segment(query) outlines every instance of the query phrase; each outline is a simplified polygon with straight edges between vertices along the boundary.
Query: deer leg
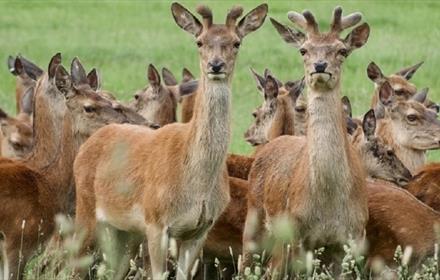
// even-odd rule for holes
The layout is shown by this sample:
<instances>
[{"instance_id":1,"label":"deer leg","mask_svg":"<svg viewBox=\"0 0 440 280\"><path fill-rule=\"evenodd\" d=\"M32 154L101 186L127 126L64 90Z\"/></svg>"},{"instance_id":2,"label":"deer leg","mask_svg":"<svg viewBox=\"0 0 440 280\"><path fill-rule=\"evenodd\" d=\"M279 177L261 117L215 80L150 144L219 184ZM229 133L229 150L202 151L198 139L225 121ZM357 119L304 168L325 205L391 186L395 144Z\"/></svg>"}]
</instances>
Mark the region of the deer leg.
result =
<instances>
[{"instance_id":1,"label":"deer leg","mask_svg":"<svg viewBox=\"0 0 440 280\"><path fill-rule=\"evenodd\" d=\"M108 255L108 259L109 265L115 273L112 279L125 279L129 269L130 264L130 260L134 258L139 247L139 245L142 241L142 237L133 233L128 232L119 230L111 226L107 226L103 234L108 234L108 239L103 236L102 235L104 243L99 243L104 246L101 246ZM107 240L110 242L105 242Z\"/></svg>"},{"instance_id":2,"label":"deer leg","mask_svg":"<svg viewBox=\"0 0 440 280\"><path fill-rule=\"evenodd\" d=\"M200 252L206 238L207 232L199 238L194 240L186 240L182 242L180 246L179 251L178 265L176 273L176 280L183 280L190 279L190 274L194 264Z\"/></svg>"},{"instance_id":3,"label":"deer leg","mask_svg":"<svg viewBox=\"0 0 440 280\"><path fill-rule=\"evenodd\" d=\"M262 253L260 248L263 236L264 230L264 213L263 209L259 209L251 207L249 207L246 218L243 235L243 260L242 267L241 271L244 271L244 268L252 265L252 258L253 254L261 254Z\"/></svg>"},{"instance_id":4,"label":"deer leg","mask_svg":"<svg viewBox=\"0 0 440 280\"><path fill-rule=\"evenodd\" d=\"M168 233L164 229L154 225L148 225L146 232L147 236L148 250L151 266L152 275L152 279L164 279L165 277L167 257L168 243Z\"/></svg>"}]
</instances>

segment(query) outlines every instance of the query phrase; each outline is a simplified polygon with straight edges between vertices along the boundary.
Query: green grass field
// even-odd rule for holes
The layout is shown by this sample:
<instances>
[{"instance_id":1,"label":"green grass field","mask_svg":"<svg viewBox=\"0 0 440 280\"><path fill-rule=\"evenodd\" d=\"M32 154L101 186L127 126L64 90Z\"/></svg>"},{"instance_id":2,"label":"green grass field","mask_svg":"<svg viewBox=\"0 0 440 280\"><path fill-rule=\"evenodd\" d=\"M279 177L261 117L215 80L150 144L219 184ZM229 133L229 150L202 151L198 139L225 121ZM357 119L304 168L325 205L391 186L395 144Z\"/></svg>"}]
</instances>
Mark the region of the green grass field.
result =
<instances>
[{"instance_id":1,"label":"green grass field","mask_svg":"<svg viewBox=\"0 0 440 280\"><path fill-rule=\"evenodd\" d=\"M0 3L0 61L6 61L7 55L20 53L34 61L45 69L51 56L57 52L62 52L65 65L69 65L72 58L77 55L88 68L97 67L101 73L104 88L115 92L118 97L124 100L130 99L135 90L146 84L146 66L151 62L159 68L166 66L179 76L182 68L186 66L198 75L198 57L194 39L175 24L170 12L170 1L131 1L117 2L113 1L41 2L1 2ZM287 11L309 9L313 11L323 26L328 26L333 7L340 4L346 13L360 10L371 27L370 39L366 46L352 54L345 64L343 76L343 94L350 97L354 106L354 114L360 115L367 111L374 85L366 77L366 67L370 61L375 61L387 74L424 60L425 64L412 79L418 87L429 87L432 100L440 101L440 81L437 68L440 64L440 53L437 46L440 41L440 2L433 1L269 1L269 16L288 24ZM250 73L249 66L261 72L267 67L282 81L301 78L303 70L300 56L296 50L284 43L268 20L261 29L247 37L242 45L237 63L233 85L233 138L231 151L238 153L248 153L252 149L243 139L243 133L252 121L251 111L262 102ZM14 107L14 80L7 70L6 62L0 68L0 106L12 114ZM261 1L203 1L213 8L215 22L224 22L226 12L233 4L241 4L248 10L256 6ZM180 1L194 12L197 1ZM431 153L430 160L440 160L440 153Z\"/></svg>"}]
</instances>

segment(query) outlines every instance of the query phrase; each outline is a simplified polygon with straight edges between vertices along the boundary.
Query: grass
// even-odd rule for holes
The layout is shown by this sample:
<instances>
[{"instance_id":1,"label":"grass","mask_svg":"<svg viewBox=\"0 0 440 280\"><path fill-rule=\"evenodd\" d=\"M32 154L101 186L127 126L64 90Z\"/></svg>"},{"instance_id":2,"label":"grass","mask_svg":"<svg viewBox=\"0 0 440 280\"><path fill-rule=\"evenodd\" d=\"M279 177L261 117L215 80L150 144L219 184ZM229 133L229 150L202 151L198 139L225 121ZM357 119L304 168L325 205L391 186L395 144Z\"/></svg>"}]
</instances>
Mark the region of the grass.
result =
<instances>
[{"instance_id":1,"label":"grass","mask_svg":"<svg viewBox=\"0 0 440 280\"><path fill-rule=\"evenodd\" d=\"M198 56L193 38L176 25L170 13L170 1L126 1L122 2L108 1L85 1L67 2L63 1L25 2L9 2L0 2L0 60L6 61L7 55L21 53L45 69L51 56L58 51L62 52L65 66L77 55L88 68L97 67L101 73L104 88L113 91L120 99L129 100L135 91L146 84L146 65L153 62L158 68L168 67L179 77L182 67L186 66L198 75ZM440 102L440 81L437 77L440 54L437 50L440 39L440 3L433 1L355 1L271 1L269 15L282 22L288 23L286 12L290 10L300 11L306 8L313 11L323 27L327 28L333 6L341 5L346 12L361 11L371 27L371 36L366 46L352 54L344 65L342 93L352 99L354 113L359 116L367 111L374 84L366 77L366 67L370 61L374 61L388 74L423 60L425 64L412 79L419 88L430 87L430 97ZM301 59L297 51L283 42L268 20L267 21L261 29L244 39L237 62L233 85L233 135L231 151L237 153L248 153L252 149L243 139L243 133L252 121L251 111L262 102L250 73L249 66L261 72L267 67L283 81L301 78L303 71ZM0 106L9 112L14 111L14 80L4 63L0 70ZM233 4L241 3L247 12L261 1L203 1L213 8L215 22L223 22L227 11ZM194 1L180 1L193 11L198 2ZM431 153L430 160L440 160L440 153Z\"/></svg>"}]
</instances>

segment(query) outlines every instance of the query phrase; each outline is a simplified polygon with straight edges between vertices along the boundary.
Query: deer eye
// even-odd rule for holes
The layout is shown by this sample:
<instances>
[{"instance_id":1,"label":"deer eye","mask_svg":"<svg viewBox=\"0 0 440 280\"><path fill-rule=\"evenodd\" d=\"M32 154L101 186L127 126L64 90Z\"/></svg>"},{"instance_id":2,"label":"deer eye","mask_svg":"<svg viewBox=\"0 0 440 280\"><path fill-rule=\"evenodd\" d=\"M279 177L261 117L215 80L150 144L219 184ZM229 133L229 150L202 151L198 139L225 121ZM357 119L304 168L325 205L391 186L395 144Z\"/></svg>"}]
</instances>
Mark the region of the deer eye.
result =
<instances>
[{"instance_id":1,"label":"deer eye","mask_svg":"<svg viewBox=\"0 0 440 280\"><path fill-rule=\"evenodd\" d=\"M91 113L95 111L95 108L93 106L87 105L85 106L84 107L84 111L87 113Z\"/></svg>"},{"instance_id":2,"label":"deer eye","mask_svg":"<svg viewBox=\"0 0 440 280\"><path fill-rule=\"evenodd\" d=\"M392 150L387 150L387 155L391 157L392 156L394 156L394 151Z\"/></svg>"},{"instance_id":3,"label":"deer eye","mask_svg":"<svg viewBox=\"0 0 440 280\"><path fill-rule=\"evenodd\" d=\"M305 107L295 107L295 111L299 113L304 113L306 109Z\"/></svg>"},{"instance_id":4,"label":"deer eye","mask_svg":"<svg viewBox=\"0 0 440 280\"><path fill-rule=\"evenodd\" d=\"M196 43L199 48L203 46L203 43L201 41L197 41Z\"/></svg>"},{"instance_id":5,"label":"deer eye","mask_svg":"<svg viewBox=\"0 0 440 280\"><path fill-rule=\"evenodd\" d=\"M138 100L140 96L137 94L134 95L135 100Z\"/></svg>"},{"instance_id":6,"label":"deer eye","mask_svg":"<svg viewBox=\"0 0 440 280\"><path fill-rule=\"evenodd\" d=\"M304 48L302 48L299 50L301 55L304 56L307 52L308 51Z\"/></svg>"},{"instance_id":7,"label":"deer eye","mask_svg":"<svg viewBox=\"0 0 440 280\"><path fill-rule=\"evenodd\" d=\"M348 50L346 49L340 49L338 52L338 54L343 55L341 56L347 57L348 55Z\"/></svg>"},{"instance_id":8,"label":"deer eye","mask_svg":"<svg viewBox=\"0 0 440 280\"><path fill-rule=\"evenodd\" d=\"M241 43L242 42L235 42L234 44L234 48L238 49L240 47Z\"/></svg>"},{"instance_id":9,"label":"deer eye","mask_svg":"<svg viewBox=\"0 0 440 280\"><path fill-rule=\"evenodd\" d=\"M413 114L411 114L407 116L407 120L410 122L415 122L417 120L417 116Z\"/></svg>"},{"instance_id":10,"label":"deer eye","mask_svg":"<svg viewBox=\"0 0 440 280\"><path fill-rule=\"evenodd\" d=\"M397 96L401 96L404 95L404 91L402 90L396 90L395 93Z\"/></svg>"}]
</instances>

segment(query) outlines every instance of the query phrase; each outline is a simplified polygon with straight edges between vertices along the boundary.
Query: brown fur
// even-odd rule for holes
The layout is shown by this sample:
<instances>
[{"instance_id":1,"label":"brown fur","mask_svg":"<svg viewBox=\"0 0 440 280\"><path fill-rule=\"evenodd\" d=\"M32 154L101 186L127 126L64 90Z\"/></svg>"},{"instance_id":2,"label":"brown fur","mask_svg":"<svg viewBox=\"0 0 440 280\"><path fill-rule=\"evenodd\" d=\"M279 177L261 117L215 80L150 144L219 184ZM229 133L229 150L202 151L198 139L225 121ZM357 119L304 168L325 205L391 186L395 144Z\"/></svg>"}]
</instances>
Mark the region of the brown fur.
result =
<instances>
[{"instance_id":1,"label":"brown fur","mask_svg":"<svg viewBox=\"0 0 440 280\"><path fill-rule=\"evenodd\" d=\"M102 118L108 118L108 114L99 109L101 116L98 120L92 119L91 123L77 123L83 119L74 113L76 106L80 106L80 114L83 114L83 104L88 103L100 108L107 106L111 108L111 104L103 103L96 100L97 94L80 90L75 95L68 98L67 104L73 115L67 111L65 104L60 116L53 116L62 119L62 130L58 135L62 138L56 141L59 147L49 164L41 168L35 168L30 161L20 161L0 158L0 231L4 233L6 238L6 247L9 263L9 272L21 279L21 272L30 256L36 249L38 244L46 241L54 229L54 218L57 213L71 213L73 181L72 166L76 152L84 138L88 137L98 122L104 123ZM37 87L37 96L49 94L63 94L52 91L48 92L49 77L45 74ZM39 105L35 111L35 119L39 119L39 115L45 113L39 111ZM110 123L112 118L103 120ZM58 124L61 120L51 120ZM88 132L83 129L89 125ZM19 258L20 250L23 255ZM35 151L37 155L40 151Z\"/></svg>"},{"instance_id":2,"label":"brown fur","mask_svg":"<svg viewBox=\"0 0 440 280\"><path fill-rule=\"evenodd\" d=\"M76 225L85 229L87 234L84 246L90 246L93 242L97 220L104 221L122 231L133 231L147 236L149 253L154 278L160 277L164 271L163 262L166 252L161 245L163 233L180 241L177 279L186 279L206 237L207 231L218 218L229 202L229 185L225 162L229 138L229 109L230 85L236 57L238 52L237 41L263 24L268 5L261 5L246 15L234 31L229 29L224 25L214 24L206 30L191 13L178 3L172 3L173 15L178 25L195 36L200 47L200 63L202 75L200 89L197 95L194 115L190 122L185 124L173 123L154 131L149 129L126 125L112 125L98 131L82 146L74 165L77 196L77 206ZM220 72L213 70L212 64L222 62ZM210 44L216 48L204 48ZM184 259L188 253L188 260Z\"/></svg>"},{"instance_id":3,"label":"brown fur","mask_svg":"<svg viewBox=\"0 0 440 280\"><path fill-rule=\"evenodd\" d=\"M440 122L437 118L436 113L426 108L423 104L416 100L419 95L417 95L412 99L404 101L393 100L395 93L387 81L380 88L381 103L386 104L386 118L379 120L376 135L385 143L392 147L398 157L410 171L413 173L425 163L425 151L432 149L438 149L440 146Z\"/></svg>"},{"instance_id":4,"label":"brown fur","mask_svg":"<svg viewBox=\"0 0 440 280\"><path fill-rule=\"evenodd\" d=\"M0 123L1 127L0 134L0 154L2 157L15 158L24 158L31 151L33 142L33 135L31 123L30 116L24 113L20 113L17 117L13 117L7 116L7 114L5 118L0 117Z\"/></svg>"},{"instance_id":5,"label":"brown fur","mask_svg":"<svg viewBox=\"0 0 440 280\"><path fill-rule=\"evenodd\" d=\"M252 165L254 158L252 157L242 155L234 154L228 154L226 164L227 164L228 174L230 177L234 177L246 180L248 179L248 175Z\"/></svg>"},{"instance_id":6,"label":"brown fur","mask_svg":"<svg viewBox=\"0 0 440 280\"><path fill-rule=\"evenodd\" d=\"M418 199L435 210L440 212L440 164L436 163L432 163L422 167L422 168L418 170L416 174L413 178L405 188Z\"/></svg>"},{"instance_id":7,"label":"brown fur","mask_svg":"<svg viewBox=\"0 0 440 280\"><path fill-rule=\"evenodd\" d=\"M307 37L303 33L292 31L272 19L273 24L286 41L300 48L304 58L305 78L308 90L308 103L309 117L306 137L282 136L268 143L257 154L249 176L250 188L248 204L248 218L256 213L259 226L265 223L270 228L271 221L277 216L286 213L294 224L305 247L311 249L327 245L340 247L338 251L328 253L338 255L344 242L350 237L357 239L363 239L368 216L365 183L365 171L357 154L347 139L345 123L340 96L340 72L344 57L353 50L362 46L368 40L369 28L366 22L353 30L346 40L341 40L336 33L318 34L317 28L312 28L310 23L313 16L309 12L303 14L299 21L309 26ZM257 240L262 231L251 229L247 219L243 237L245 241ZM315 63L326 61L325 72L317 72ZM251 251L244 248L245 259L249 261ZM340 52L344 49L345 53Z\"/></svg>"}]
</instances>

